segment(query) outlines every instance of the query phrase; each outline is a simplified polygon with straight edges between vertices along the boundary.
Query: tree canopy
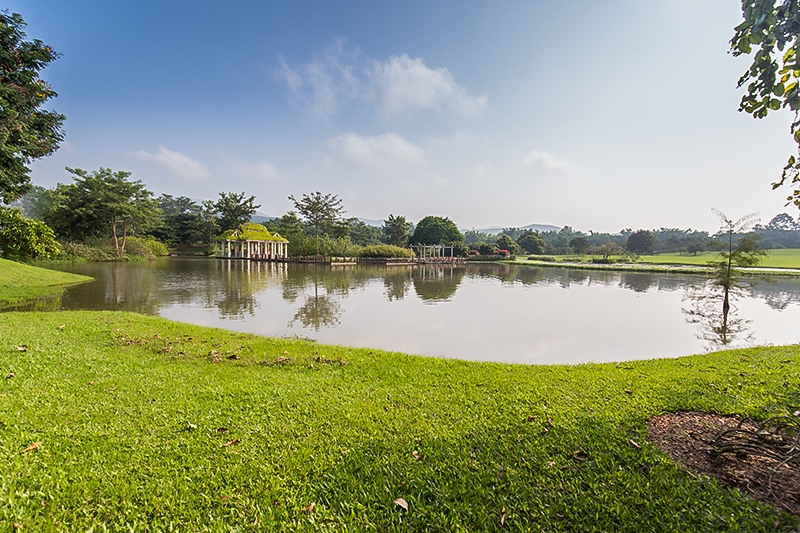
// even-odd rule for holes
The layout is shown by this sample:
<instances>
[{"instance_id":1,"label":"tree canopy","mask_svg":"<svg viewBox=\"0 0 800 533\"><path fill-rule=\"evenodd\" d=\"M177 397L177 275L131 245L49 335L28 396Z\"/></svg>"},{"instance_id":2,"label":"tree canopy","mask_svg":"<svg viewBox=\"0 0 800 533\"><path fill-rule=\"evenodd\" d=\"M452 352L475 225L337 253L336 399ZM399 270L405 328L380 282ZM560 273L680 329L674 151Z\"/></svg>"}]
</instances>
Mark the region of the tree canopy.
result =
<instances>
[{"instance_id":1,"label":"tree canopy","mask_svg":"<svg viewBox=\"0 0 800 533\"><path fill-rule=\"evenodd\" d=\"M146 230L158 223L159 210L152 194L140 180L129 181L130 171L114 171L102 167L98 170L89 172L82 169L73 169L68 167L67 171L73 174L74 183L69 185L59 184L56 188L55 205L45 220L60 236L76 240L84 241L92 237L110 236L118 255L124 252L127 236L137 229Z\"/></svg>"},{"instance_id":2,"label":"tree canopy","mask_svg":"<svg viewBox=\"0 0 800 533\"><path fill-rule=\"evenodd\" d=\"M385 238L385 242L390 245L401 247L407 246L410 235L411 234L412 224L408 222L404 216L397 216L390 214L387 219L384 220L383 230Z\"/></svg>"},{"instance_id":3,"label":"tree canopy","mask_svg":"<svg viewBox=\"0 0 800 533\"><path fill-rule=\"evenodd\" d=\"M58 95L48 83L39 78L40 71L57 58L59 54L39 40L28 41L23 28L27 25L18 13L0 12L0 199L7 204L15 200L30 189L30 163L34 160L51 154L56 151L64 136L61 127L65 117L57 112L40 109L42 105Z\"/></svg>"},{"instance_id":4,"label":"tree canopy","mask_svg":"<svg viewBox=\"0 0 800 533\"><path fill-rule=\"evenodd\" d=\"M450 219L446 217L430 216L425 216L417 225L411 239L411 243L415 244L430 245L464 243L464 237L454 222Z\"/></svg>"},{"instance_id":5,"label":"tree canopy","mask_svg":"<svg viewBox=\"0 0 800 533\"><path fill-rule=\"evenodd\" d=\"M242 224L250 221L252 217L261 206L255 203L256 196L246 197L245 193L232 193L220 192L218 200L213 204L215 211L219 217L218 223L219 227L222 231L232 230L237 228Z\"/></svg>"},{"instance_id":6,"label":"tree canopy","mask_svg":"<svg viewBox=\"0 0 800 533\"><path fill-rule=\"evenodd\" d=\"M795 112L795 120L791 126L791 132L800 150L800 121L797 114L800 109L800 45L797 38L800 33L800 2L793 0L780 1L772 0L742 0L743 22L734 29L734 35L730 42L731 51L734 56L754 53L752 64L738 81L738 87L746 86L747 91L742 97L739 109L757 118L764 118L771 112L787 107ZM774 189L787 183L800 184L800 163L795 156L791 156L779 181L773 184ZM800 186L787 197L787 203L793 203L800 207Z\"/></svg>"},{"instance_id":7,"label":"tree canopy","mask_svg":"<svg viewBox=\"0 0 800 533\"><path fill-rule=\"evenodd\" d=\"M295 207L301 216L310 224L315 228L315 236L318 237L320 227L331 225L345 212L342 206L342 201L337 195L331 194L323 194L318 191L311 194L303 194L300 200L291 195L287 198L293 202Z\"/></svg>"},{"instance_id":8,"label":"tree canopy","mask_svg":"<svg viewBox=\"0 0 800 533\"><path fill-rule=\"evenodd\" d=\"M654 253L655 239L652 233L647 230L642 229L630 234L627 239L626 246L627 250L636 254L650 254Z\"/></svg>"},{"instance_id":9,"label":"tree canopy","mask_svg":"<svg viewBox=\"0 0 800 533\"><path fill-rule=\"evenodd\" d=\"M41 221L24 218L19 210L4 207L0 207L0 255L5 259L46 259L59 252L60 247L56 240L52 229Z\"/></svg>"}]
</instances>

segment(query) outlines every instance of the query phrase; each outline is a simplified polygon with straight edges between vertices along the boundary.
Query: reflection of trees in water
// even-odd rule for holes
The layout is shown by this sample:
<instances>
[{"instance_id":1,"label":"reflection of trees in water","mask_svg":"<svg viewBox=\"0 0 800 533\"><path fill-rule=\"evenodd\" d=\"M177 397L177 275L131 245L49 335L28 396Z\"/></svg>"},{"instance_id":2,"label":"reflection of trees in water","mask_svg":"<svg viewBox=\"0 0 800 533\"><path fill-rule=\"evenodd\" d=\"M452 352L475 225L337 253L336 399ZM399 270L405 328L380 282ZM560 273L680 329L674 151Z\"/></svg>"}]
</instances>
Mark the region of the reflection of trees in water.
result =
<instances>
[{"instance_id":1,"label":"reflection of trees in water","mask_svg":"<svg viewBox=\"0 0 800 533\"><path fill-rule=\"evenodd\" d=\"M294 322L298 321L306 328L312 328L317 332L323 327L331 327L340 324L340 318L343 313L342 307L336 297L329 294L324 294L320 295L317 288L315 294L307 296L304 304L299 307L289 325L291 327Z\"/></svg>"},{"instance_id":2,"label":"reflection of trees in water","mask_svg":"<svg viewBox=\"0 0 800 533\"><path fill-rule=\"evenodd\" d=\"M620 274L620 287L632 290L636 292L646 292L657 283L656 276L649 273L638 273L626 272Z\"/></svg>"},{"instance_id":3,"label":"reflection of trees in water","mask_svg":"<svg viewBox=\"0 0 800 533\"><path fill-rule=\"evenodd\" d=\"M427 265L419 265L412 270L412 278L415 290L420 299L427 302L446 301L455 293L460 284L465 272L465 268L461 266Z\"/></svg>"},{"instance_id":4,"label":"reflection of trees in water","mask_svg":"<svg viewBox=\"0 0 800 533\"><path fill-rule=\"evenodd\" d=\"M754 340L754 334L748 330L750 321L737 316L738 310L733 302L736 298L744 295L744 291L732 289L729 295L730 307L723 305L725 298L723 289L712 282L706 282L702 284L688 288L683 300L691 302L690 307L682 309L688 323L699 325L697 338L705 341L709 350L732 345L735 341L740 340L740 344L752 344Z\"/></svg>"},{"instance_id":5,"label":"reflection of trees in water","mask_svg":"<svg viewBox=\"0 0 800 533\"><path fill-rule=\"evenodd\" d=\"M383 276L383 280L385 288L385 295L389 301L402 300L408 292L413 282L412 275L412 267L408 266L387 267Z\"/></svg>"}]
</instances>

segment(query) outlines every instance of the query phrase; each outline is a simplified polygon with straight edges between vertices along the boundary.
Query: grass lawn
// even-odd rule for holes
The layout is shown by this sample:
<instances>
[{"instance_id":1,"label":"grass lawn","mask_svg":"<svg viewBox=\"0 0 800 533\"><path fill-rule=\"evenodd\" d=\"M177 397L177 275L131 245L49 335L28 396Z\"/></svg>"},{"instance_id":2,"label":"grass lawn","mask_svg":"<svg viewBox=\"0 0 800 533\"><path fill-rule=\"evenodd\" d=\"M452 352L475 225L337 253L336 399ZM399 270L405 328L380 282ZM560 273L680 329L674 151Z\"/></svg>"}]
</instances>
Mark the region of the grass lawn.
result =
<instances>
[{"instance_id":1,"label":"grass lawn","mask_svg":"<svg viewBox=\"0 0 800 533\"><path fill-rule=\"evenodd\" d=\"M640 262L645 263L668 264L707 265L708 261L715 259L717 254L713 252L704 252L695 256L690 254L672 254L644 255L640 257ZM787 268L800 269L800 249L780 249L778 250L769 250L767 256L759 263L758 267L775 268Z\"/></svg>"},{"instance_id":2,"label":"grass lawn","mask_svg":"<svg viewBox=\"0 0 800 533\"><path fill-rule=\"evenodd\" d=\"M10 305L29 300L52 296L59 293L65 286L89 281L93 278L85 276L45 269L7 260L0 259L0 306Z\"/></svg>"},{"instance_id":3,"label":"grass lawn","mask_svg":"<svg viewBox=\"0 0 800 533\"><path fill-rule=\"evenodd\" d=\"M466 362L261 337L194 326L133 314L104 312L0 313L0 523L33 531L615 531L795 531L800 520L719 486L716 481L684 471L646 441L647 419L659 413L688 410L760 416L800 403L800 346L752 348L676 359L572 366L530 366ZM400 497L407 502L407 511L394 502Z\"/></svg>"}]
</instances>

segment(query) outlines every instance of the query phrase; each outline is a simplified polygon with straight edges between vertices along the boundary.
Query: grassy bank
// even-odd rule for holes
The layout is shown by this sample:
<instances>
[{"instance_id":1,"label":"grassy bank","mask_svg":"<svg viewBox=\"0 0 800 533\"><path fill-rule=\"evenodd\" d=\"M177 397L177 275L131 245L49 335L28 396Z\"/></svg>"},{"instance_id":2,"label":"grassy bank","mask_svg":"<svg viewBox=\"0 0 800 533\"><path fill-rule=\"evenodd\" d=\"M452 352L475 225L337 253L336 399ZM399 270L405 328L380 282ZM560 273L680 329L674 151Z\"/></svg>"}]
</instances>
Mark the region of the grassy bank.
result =
<instances>
[{"instance_id":1,"label":"grassy bank","mask_svg":"<svg viewBox=\"0 0 800 533\"><path fill-rule=\"evenodd\" d=\"M703 252L696 255L686 254L670 254L644 255L639 258L641 263L694 265L706 266L710 260L714 260L718 255L714 252ZM777 268L800 269L800 249L780 249L778 250L769 250L767 255L759 264L760 267L771 268Z\"/></svg>"},{"instance_id":2,"label":"grassy bank","mask_svg":"<svg viewBox=\"0 0 800 533\"><path fill-rule=\"evenodd\" d=\"M90 277L50 270L6 260L0 258L0 307L11 305L25 301L55 296L66 286L91 281Z\"/></svg>"},{"instance_id":3,"label":"grassy bank","mask_svg":"<svg viewBox=\"0 0 800 533\"><path fill-rule=\"evenodd\" d=\"M463 362L260 337L182 324L123 312L0 313L0 454L4 463L0 484L0 523L24 525L26 531L317 531L792 531L798 520L680 469L646 441L647 418L666 411L699 410L759 416L800 401L800 347L753 348L670 360L546 367ZM393 502L400 497L408 502L408 511Z\"/></svg>"}]
</instances>

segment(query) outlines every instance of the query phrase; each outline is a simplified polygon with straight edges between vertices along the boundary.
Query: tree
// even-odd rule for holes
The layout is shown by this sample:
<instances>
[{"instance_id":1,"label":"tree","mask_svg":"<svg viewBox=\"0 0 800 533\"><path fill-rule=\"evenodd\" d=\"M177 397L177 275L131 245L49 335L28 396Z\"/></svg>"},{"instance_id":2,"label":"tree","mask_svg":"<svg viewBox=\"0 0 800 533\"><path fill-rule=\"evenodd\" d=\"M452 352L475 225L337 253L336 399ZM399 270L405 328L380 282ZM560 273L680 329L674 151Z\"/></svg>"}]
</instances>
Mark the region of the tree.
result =
<instances>
[{"instance_id":1,"label":"tree","mask_svg":"<svg viewBox=\"0 0 800 533\"><path fill-rule=\"evenodd\" d=\"M337 195L329 194L323 195L318 191L310 195L304 194L299 201L293 195L288 197L293 203L300 215L310 224L315 228L315 237L319 237L319 228L333 224L345 211L342 205L342 201Z\"/></svg>"},{"instance_id":2,"label":"tree","mask_svg":"<svg viewBox=\"0 0 800 533\"><path fill-rule=\"evenodd\" d=\"M261 205L255 203L256 196L251 196L245 199L245 193L232 193L220 192L218 200L213 204L215 212L219 218L218 223L220 228L223 232L229 230L238 228L242 224L250 221L257 210Z\"/></svg>"},{"instance_id":3,"label":"tree","mask_svg":"<svg viewBox=\"0 0 800 533\"><path fill-rule=\"evenodd\" d=\"M41 221L24 218L20 210L0 206L0 254L5 259L31 259L48 258L58 253L60 248L52 229Z\"/></svg>"},{"instance_id":4,"label":"tree","mask_svg":"<svg viewBox=\"0 0 800 533\"><path fill-rule=\"evenodd\" d=\"M512 254L519 253L520 247L517 243L513 238L506 234L501 234L498 238L496 243L499 250L506 250Z\"/></svg>"},{"instance_id":5,"label":"tree","mask_svg":"<svg viewBox=\"0 0 800 533\"><path fill-rule=\"evenodd\" d=\"M782 213L775 216L766 227L766 229L771 230L794 231L800 231L800 223L796 222L791 216L786 213Z\"/></svg>"},{"instance_id":6,"label":"tree","mask_svg":"<svg viewBox=\"0 0 800 533\"><path fill-rule=\"evenodd\" d=\"M438 245L460 243L464 243L464 237L458 229L455 223L450 219L446 217L430 216L425 216L417 225L411 238L410 242L414 244L429 245Z\"/></svg>"},{"instance_id":7,"label":"tree","mask_svg":"<svg viewBox=\"0 0 800 533\"><path fill-rule=\"evenodd\" d=\"M7 204L15 200L30 189L30 163L34 160L47 156L56 151L64 136L61 126L66 117L55 112L40 109L43 104L58 95L50 85L39 78L40 71L57 58L57 53L39 40L27 41L23 28L27 25L19 14L2 11L0 15L0 199Z\"/></svg>"},{"instance_id":8,"label":"tree","mask_svg":"<svg viewBox=\"0 0 800 533\"><path fill-rule=\"evenodd\" d=\"M724 294L723 301L723 314L726 318L730 308L729 295L737 284L739 273L734 267L749 267L757 265L766 254L764 250L759 249L758 242L760 235L749 233L741 237L734 243L734 234L748 231L758 220L755 213L747 215L734 222L727 218L725 214L717 209L713 209L723 223L719 235L726 238L725 249L719 252L717 260L709 262L714 269L714 283L723 289Z\"/></svg>"},{"instance_id":9,"label":"tree","mask_svg":"<svg viewBox=\"0 0 800 533\"><path fill-rule=\"evenodd\" d=\"M652 233L647 230L641 229L629 235L626 242L626 249L631 252L638 255L647 254L654 254L655 239Z\"/></svg>"},{"instance_id":10,"label":"tree","mask_svg":"<svg viewBox=\"0 0 800 533\"><path fill-rule=\"evenodd\" d=\"M46 220L61 236L83 241L93 237L110 234L115 249L120 256L124 252L127 236L134 234L136 229L144 231L157 224L159 212L151 191L147 190L140 180L129 181L130 171L114 171L102 167L96 171L88 172L82 169L66 168L73 176L74 183L69 185L59 184L56 188L56 205Z\"/></svg>"},{"instance_id":11,"label":"tree","mask_svg":"<svg viewBox=\"0 0 800 533\"><path fill-rule=\"evenodd\" d=\"M791 126L791 132L800 151L800 120L797 115L800 110L800 43L797 38L800 33L800 2L789 0L777 2L773 0L742 0L743 22L734 29L734 35L730 42L731 51L734 56L755 52L751 66L739 79L738 88L747 85L747 91L741 100L739 109L759 119L767 116L769 112L788 107L795 112L795 120ZM800 161L791 155L779 181L773 184L773 189L780 187L788 181L792 184L800 184ZM793 203L800 208L800 186L787 196L787 203Z\"/></svg>"},{"instance_id":12,"label":"tree","mask_svg":"<svg viewBox=\"0 0 800 533\"><path fill-rule=\"evenodd\" d=\"M536 232L531 231L525 233L518 238L517 243L527 254L542 255L546 253L546 243L540 234Z\"/></svg>"},{"instance_id":13,"label":"tree","mask_svg":"<svg viewBox=\"0 0 800 533\"><path fill-rule=\"evenodd\" d=\"M201 242L207 242L208 226L209 221L214 221L213 217L205 216L201 206L189 198L184 196L175 197L163 193L157 200L157 204L161 212L161 225L150 232L163 242L173 245L191 245Z\"/></svg>"},{"instance_id":14,"label":"tree","mask_svg":"<svg viewBox=\"0 0 800 533\"><path fill-rule=\"evenodd\" d=\"M570 240L569 247L573 249L578 255L583 255L587 253L591 247L590 241L584 236L577 236Z\"/></svg>"},{"instance_id":15,"label":"tree","mask_svg":"<svg viewBox=\"0 0 800 533\"><path fill-rule=\"evenodd\" d=\"M384 224L382 228L386 244L402 247L407 246L412 230L412 224L408 222L404 216L396 216L391 214L384 220Z\"/></svg>"}]
</instances>

